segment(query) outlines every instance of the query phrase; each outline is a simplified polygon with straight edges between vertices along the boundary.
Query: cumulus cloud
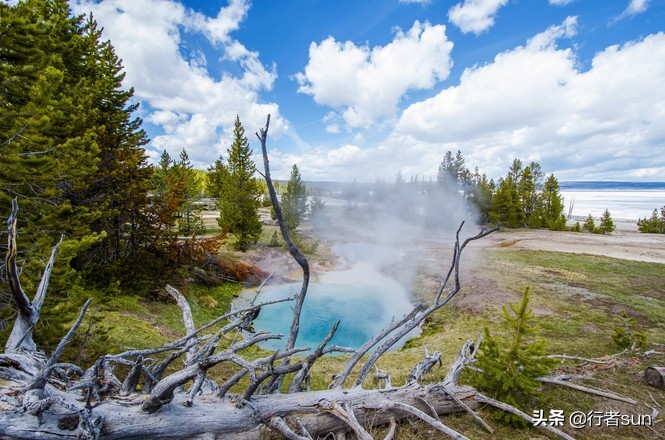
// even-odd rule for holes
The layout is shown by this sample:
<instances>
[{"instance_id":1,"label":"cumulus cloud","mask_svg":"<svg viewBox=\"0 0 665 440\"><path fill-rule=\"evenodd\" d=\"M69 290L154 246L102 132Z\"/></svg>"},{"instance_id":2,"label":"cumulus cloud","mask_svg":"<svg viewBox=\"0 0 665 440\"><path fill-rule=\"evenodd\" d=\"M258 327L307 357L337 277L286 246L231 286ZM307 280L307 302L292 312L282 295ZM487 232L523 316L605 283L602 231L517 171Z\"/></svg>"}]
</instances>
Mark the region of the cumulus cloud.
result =
<instances>
[{"instance_id":1,"label":"cumulus cloud","mask_svg":"<svg viewBox=\"0 0 665 440\"><path fill-rule=\"evenodd\" d=\"M298 92L312 96L315 102L335 109L350 128L368 127L381 120L395 116L401 96L410 90L431 89L437 81L447 78L452 63L450 55L453 45L447 38L444 25L433 25L416 21L407 33L397 28L393 41L385 46L370 47L366 45L358 46L350 41L338 42L332 36L319 43L312 42L309 49L309 61L303 72L295 74L299 86Z\"/></svg>"},{"instance_id":2,"label":"cumulus cloud","mask_svg":"<svg viewBox=\"0 0 665 440\"><path fill-rule=\"evenodd\" d=\"M147 104L148 113L143 115L145 120L163 128L165 133L153 139L150 146L157 149L165 149L175 156L185 146L194 165L206 166L228 147L236 114L239 114L247 131L252 132L264 124L267 113L272 113L271 134L278 135L287 129L286 123L279 115L279 109L276 103L260 103L258 95L260 91L272 89L277 74L274 66L267 68L261 63L258 53L249 50L230 35L246 16L249 6L247 0L232 0L213 17L208 17L171 0L145 0L138 2L123 0L77 0L71 3L75 13L86 13L92 11L96 19L104 29L104 38L110 39L123 63L126 72L125 85L134 87L136 91L135 99ZM206 69L208 62L203 52L196 50L185 56L183 32L201 33L219 52L221 58L238 66L242 74L235 76L224 72L219 79L214 77Z\"/></svg>"},{"instance_id":3,"label":"cumulus cloud","mask_svg":"<svg viewBox=\"0 0 665 440\"><path fill-rule=\"evenodd\" d=\"M559 6L563 6L573 2L575 0L549 0L549 4Z\"/></svg>"},{"instance_id":4,"label":"cumulus cloud","mask_svg":"<svg viewBox=\"0 0 665 440\"><path fill-rule=\"evenodd\" d=\"M467 33L471 32L479 34L493 26L495 17L499 9L507 4L509 0L465 0L464 3L459 3L452 7L448 12L449 21L459 27L462 32Z\"/></svg>"},{"instance_id":5,"label":"cumulus cloud","mask_svg":"<svg viewBox=\"0 0 665 440\"><path fill-rule=\"evenodd\" d=\"M526 45L498 54L491 63L466 69L457 85L446 89L433 97L411 105L403 113L394 131L383 144L390 145L411 145L410 149L438 149L440 156L445 150L440 145L452 145L461 149L470 163L496 177L504 174L513 157L542 162L546 170L553 171L562 179L607 179L624 169L635 167L633 174L623 178L644 179L646 174L656 178L665 174L665 160L653 154L653 147L665 141L665 126L659 122L665 119L665 90L659 86L665 76L665 33L650 35L641 40L607 48L595 55L590 68L586 71L579 70L574 51L557 47L556 40L574 33L574 19L568 19L563 23L533 37ZM434 174L435 169L432 164L426 172ZM649 164L648 168L637 165L640 161Z\"/></svg>"}]
</instances>

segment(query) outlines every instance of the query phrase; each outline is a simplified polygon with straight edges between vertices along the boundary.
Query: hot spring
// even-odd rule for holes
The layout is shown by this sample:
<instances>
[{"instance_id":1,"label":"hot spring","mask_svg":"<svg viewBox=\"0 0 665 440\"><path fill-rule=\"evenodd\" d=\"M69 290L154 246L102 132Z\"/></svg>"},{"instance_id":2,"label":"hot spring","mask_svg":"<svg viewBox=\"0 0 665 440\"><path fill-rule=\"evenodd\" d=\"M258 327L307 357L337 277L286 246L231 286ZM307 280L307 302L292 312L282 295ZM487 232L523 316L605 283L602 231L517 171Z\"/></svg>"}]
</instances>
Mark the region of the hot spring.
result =
<instances>
[{"instance_id":1,"label":"hot spring","mask_svg":"<svg viewBox=\"0 0 665 440\"><path fill-rule=\"evenodd\" d=\"M330 330L336 320L340 320L339 328L329 344L356 349L393 321L402 317L413 309L407 290L395 280L381 273L380 269L383 265L399 261L400 256L395 254L389 248L363 243L335 245L334 252L349 263L349 269L326 272L310 283L301 314L299 334L295 346L316 348ZM284 348L292 320L293 300L263 307L254 323L254 330L263 330L285 335L281 340L270 340L260 344L263 348L273 350ZM301 283L289 283L264 287L256 299L257 303L294 296L300 291ZM254 289L242 292L235 307L242 307L255 297ZM416 329L394 345L392 349L400 349L408 339L417 335Z\"/></svg>"}]
</instances>

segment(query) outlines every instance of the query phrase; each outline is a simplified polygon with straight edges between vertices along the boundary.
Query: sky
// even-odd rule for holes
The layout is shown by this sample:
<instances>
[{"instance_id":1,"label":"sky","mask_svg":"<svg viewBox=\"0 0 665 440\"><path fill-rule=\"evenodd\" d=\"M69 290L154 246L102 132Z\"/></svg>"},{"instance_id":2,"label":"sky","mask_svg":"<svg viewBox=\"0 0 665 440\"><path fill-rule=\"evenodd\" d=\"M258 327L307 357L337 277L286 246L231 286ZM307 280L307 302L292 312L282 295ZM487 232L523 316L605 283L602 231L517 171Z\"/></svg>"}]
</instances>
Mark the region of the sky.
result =
<instances>
[{"instance_id":1,"label":"sky","mask_svg":"<svg viewBox=\"0 0 665 440\"><path fill-rule=\"evenodd\" d=\"M204 169L221 156L226 160L235 118L239 115L261 171L260 146L255 135L271 114L268 147L273 178L286 179L294 162L305 180L393 181L398 172L406 178L436 179L437 168L447 150L463 152L467 167L496 178L505 175L513 158L539 162L546 173L553 173L561 180L665 181L665 0L256 0L71 0L74 13L92 12L123 62L126 74L124 87L134 87L145 129L151 138L146 150L154 163L164 149L174 158L185 147L194 165Z\"/></svg>"}]
</instances>

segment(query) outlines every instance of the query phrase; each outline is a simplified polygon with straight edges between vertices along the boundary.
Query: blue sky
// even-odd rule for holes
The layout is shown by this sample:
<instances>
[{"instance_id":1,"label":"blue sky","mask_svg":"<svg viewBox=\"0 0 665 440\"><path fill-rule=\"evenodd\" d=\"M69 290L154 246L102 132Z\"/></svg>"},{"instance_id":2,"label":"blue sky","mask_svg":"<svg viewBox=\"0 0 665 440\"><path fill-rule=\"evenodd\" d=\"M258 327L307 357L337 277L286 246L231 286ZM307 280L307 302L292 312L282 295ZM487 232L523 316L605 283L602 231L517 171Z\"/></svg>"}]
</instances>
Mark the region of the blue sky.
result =
<instances>
[{"instance_id":1,"label":"blue sky","mask_svg":"<svg viewBox=\"0 0 665 440\"><path fill-rule=\"evenodd\" d=\"M164 148L175 157L184 146L197 167L205 168L229 148L233 121L238 113L257 154L259 146L254 134L265 122L266 114L272 114L269 148L274 177L287 179L292 163L297 163L306 180L393 180L396 174L433 178L445 151L461 149L469 166L496 178L504 174L513 158L539 161L546 172L554 172L560 180L605 180L652 181L665 179L665 0L463 0L459 1L373 0L191 1L149 0L75 0L70 3L77 14L92 11L125 64L127 86L133 86L151 142L147 151L155 159Z\"/></svg>"}]
</instances>

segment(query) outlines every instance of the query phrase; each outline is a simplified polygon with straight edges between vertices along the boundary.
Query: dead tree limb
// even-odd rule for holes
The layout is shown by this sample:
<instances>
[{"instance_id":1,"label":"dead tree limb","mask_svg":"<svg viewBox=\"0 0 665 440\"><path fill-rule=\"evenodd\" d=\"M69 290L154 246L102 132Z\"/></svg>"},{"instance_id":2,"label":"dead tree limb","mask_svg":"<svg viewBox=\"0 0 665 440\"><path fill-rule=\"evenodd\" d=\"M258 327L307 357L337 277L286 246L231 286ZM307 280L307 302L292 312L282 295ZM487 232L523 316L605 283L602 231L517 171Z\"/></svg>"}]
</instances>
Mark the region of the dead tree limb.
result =
<instances>
[{"instance_id":1,"label":"dead tree limb","mask_svg":"<svg viewBox=\"0 0 665 440\"><path fill-rule=\"evenodd\" d=\"M276 215L282 236L284 240L289 253L300 266L303 272L303 279L300 292L295 296L295 303L290 331L286 344L286 350L293 349L299 332L300 322L300 318L309 283L310 275L309 261L299 250L291 237L289 229L285 221L277 195L271 178L269 162L267 151L267 138L270 121L270 113L267 117L265 128L260 129L256 135L260 142L262 152L264 167L264 175L268 188L270 199ZM278 392L281 386L281 378L275 385L272 392ZM290 361L290 356L283 359L283 365L287 365Z\"/></svg>"},{"instance_id":2,"label":"dead tree limb","mask_svg":"<svg viewBox=\"0 0 665 440\"><path fill-rule=\"evenodd\" d=\"M430 372L433 367L437 364L441 364L441 353L437 351L430 355L426 347L425 349L425 358L414 367L410 373L407 382L416 382L420 380L424 374Z\"/></svg>"},{"instance_id":3,"label":"dead tree limb","mask_svg":"<svg viewBox=\"0 0 665 440\"><path fill-rule=\"evenodd\" d=\"M391 335L371 354L369 358L363 366L356 381L356 386L361 386L375 362L399 340L411 331L420 325L429 315L443 307L449 301L459 292L461 288L459 276L459 268L462 252L467 245L472 241L482 238L499 229L497 228L487 229L483 228L477 235L466 239L460 246L459 234L465 222L462 222L457 232L455 246L455 250L449 273L455 273L455 285L443 301L439 300L450 277L449 275L441 287L432 305L420 313L416 313L412 318L404 322L404 324Z\"/></svg>"},{"instance_id":4,"label":"dead tree limb","mask_svg":"<svg viewBox=\"0 0 665 440\"><path fill-rule=\"evenodd\" d=\"M550 384L554 384L570 388L587 393L596 395L610 399L619 401L635 405L639 403L632 399L607 391L594 388L588 387L568 382L557 378L542 377L535 379L542 383Z\"/></svg>"},{"instance_id":5,"label":"dead tree limb","mask_svg":"<svg viewBox=\"0 0 665 440\"><path fill-rule=\"evenodd\" d=\"M575 440L574 438L552 426L545 424L535 424L533 418L527 414L512 406L490 398L482 394L478 394L478 400L481 402L518 416L524 419L530 424L537 426L550 432L566 440Z\"/></svg>"},{"instance_id":6,"label":"dead tree limb","mask_svg":"<svg viewBox=\"0 0 665 440\"><path fill-rule=\"evenodd\" d=\"M175 299L182 313L183 322L185 327L186 334L193 334L196 328L194 323L192 313L189 304L184 296L181 292L171 286L167 284L165 288L167 292ZM189 350L186 353L187 364L191 361L192 354Z\"/></svg>"},{"instance_id":7,"label":"dead tree limb","mask_svg":"<svg viewBox=\"0 0 665 440\"><path fill-rule=\"evenodd\" d=\"M5 352L16 351L21 349L31 351L36 350L36 345L33 340L32 334L34 327L38 320L47 290L56 255L65 236L61 236L60 241L53 247L50 258L45 268L34 298L31 302L21 286L17 261L16 225L18 213L18 203L16 197L12 202L12 210L7 222L8 245L6 256L6 268L9 288L18 309L18 315L15 321L14 326L5 345Z\"/></svg>"}]
</instances>

